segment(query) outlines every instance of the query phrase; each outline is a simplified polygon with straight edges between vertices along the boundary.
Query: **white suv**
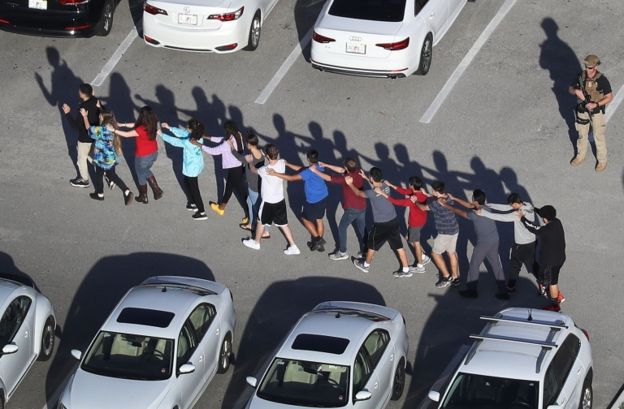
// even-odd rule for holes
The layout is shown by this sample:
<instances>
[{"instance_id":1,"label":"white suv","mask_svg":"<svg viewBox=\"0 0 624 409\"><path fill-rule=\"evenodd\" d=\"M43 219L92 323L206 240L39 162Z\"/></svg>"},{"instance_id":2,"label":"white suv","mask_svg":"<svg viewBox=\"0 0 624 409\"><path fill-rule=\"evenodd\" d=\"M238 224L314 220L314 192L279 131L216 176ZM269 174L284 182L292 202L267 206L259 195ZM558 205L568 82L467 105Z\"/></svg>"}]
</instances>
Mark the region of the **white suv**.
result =
<instances>
[{"instance_id":1,"label":"white suv","mask_svg":"<svg viewBox=\"0 0 624 409\"><path fill-rule=\"evenodd\" d=\"M591 349L586 331L577 327L569 316L554 312L524 308L508 308L491 317L481 317L487 324L479 335L470 335L475 341L465 354L443 394L433 389L429 392L429 398L437 403L437 408L452 409L478 408L485 409L592 409L592 360Z\"/></svg>"}]
</instances>

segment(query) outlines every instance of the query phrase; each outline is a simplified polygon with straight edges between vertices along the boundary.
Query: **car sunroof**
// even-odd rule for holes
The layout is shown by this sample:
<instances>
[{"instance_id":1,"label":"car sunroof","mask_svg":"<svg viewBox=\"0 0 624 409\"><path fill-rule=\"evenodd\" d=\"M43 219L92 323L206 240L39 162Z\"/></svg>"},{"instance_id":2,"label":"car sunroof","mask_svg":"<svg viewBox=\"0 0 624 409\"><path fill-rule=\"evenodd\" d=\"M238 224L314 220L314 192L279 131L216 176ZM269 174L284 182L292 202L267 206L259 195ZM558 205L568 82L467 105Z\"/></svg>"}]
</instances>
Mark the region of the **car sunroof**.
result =
<instances>
[{"instance_id":1,"label":"car sunroof","mask_svg":"<svg viewBox=\"0 0 624 409\"><path fill-rule=\"evenodd\" d=\"M340 355L344 352L349 343L348 339L321 335L307 334L300 334L295 339L291 347L292 349L299 350L304 350L328 353Z\"/></svg>"},{"instance_id":2,"label":"car sunroof","mask_svg":"<svg viewBox=\"0 0 624 409\"><path fill-rule=\"evenodd\" d=\"M126 308L121 311L116 321L120 323L143 325L164 328L168 327L175 314L170 312L157 310L138 308Z\"/></svg>"}]
</instances>

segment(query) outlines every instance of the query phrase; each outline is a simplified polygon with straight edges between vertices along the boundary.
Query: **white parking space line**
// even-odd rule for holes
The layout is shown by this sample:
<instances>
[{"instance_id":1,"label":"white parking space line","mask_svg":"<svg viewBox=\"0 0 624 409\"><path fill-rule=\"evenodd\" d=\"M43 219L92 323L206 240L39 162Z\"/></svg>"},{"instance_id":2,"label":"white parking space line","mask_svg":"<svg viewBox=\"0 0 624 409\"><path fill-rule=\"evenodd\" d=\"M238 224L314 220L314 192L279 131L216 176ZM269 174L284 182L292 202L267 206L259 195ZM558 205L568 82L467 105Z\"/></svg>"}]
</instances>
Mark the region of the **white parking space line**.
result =
<instances>
[{"instance_id":1,"label":"white parking space line","mask_svg":"<svg viewBox=\"0 0 624 409\"><path fill-rule=\"evenodd\" d=\"M605 122L609 122L614 113L617 109L624 99L624 84L618 91L615 95L615 97L612 102L612 103L607 106L607 111L605 117Z\"/></svg>"},{"instance_id":2,"label":"white parking space line","mask_svg":"<svg viewBox=\"0 0 624 409\"><path fill-rule=\"evenodd\" d=\"M300 41L292 51L262 91L261 93L255 101L256 104L265 104L268 99L300 55L302 55L303 49L307 47L311 39L313 28L311 28Z\"/></svg>"},{"instance_id":3,"label":"white parking space line","mask_svg":"<svg viewBox=\"0 0 624 409\"><path fill-rule=\"evenodd\" d=\"M420 120L421 123L430 123L437 112L454 87L480 50L500 23L518 0L506 0L497 13L486 27L446 82Z\"/></svg>"},{"instance_id":4,"label":"white parking space line","mask_svg":"<svg viewBox=\"0 0 624 409\"><path fill-rule=\"evenodd\" d=\"M134 41L138 36L138 33L135 27L133 27L126 37L121 43L107 62L102 69L90 84L97 87L101 86L106 79L118 63L123 55L127 51Z\"/></svg>"}]
</instances>

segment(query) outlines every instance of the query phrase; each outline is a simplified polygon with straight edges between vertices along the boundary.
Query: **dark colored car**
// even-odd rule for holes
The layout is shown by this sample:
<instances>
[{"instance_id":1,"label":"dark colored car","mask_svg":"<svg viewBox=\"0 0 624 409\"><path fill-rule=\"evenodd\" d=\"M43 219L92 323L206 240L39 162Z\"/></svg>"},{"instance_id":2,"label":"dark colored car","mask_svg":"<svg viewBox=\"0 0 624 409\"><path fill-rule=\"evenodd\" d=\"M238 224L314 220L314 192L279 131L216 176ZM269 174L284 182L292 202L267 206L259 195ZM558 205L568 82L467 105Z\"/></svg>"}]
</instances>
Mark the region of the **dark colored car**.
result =
<instances>
[{"instance_id":1,"label":"dark colored car","mask_svg":"<svg viewBox=\"0 0 624 409\"><path fill-rule=\"evenodd\" d=\"M105 36L110 32L113 22L114 11L120 0L0 0L0 29L20 33L64 37L89 37L94 35Z\"/></svg>"}]
</instances>

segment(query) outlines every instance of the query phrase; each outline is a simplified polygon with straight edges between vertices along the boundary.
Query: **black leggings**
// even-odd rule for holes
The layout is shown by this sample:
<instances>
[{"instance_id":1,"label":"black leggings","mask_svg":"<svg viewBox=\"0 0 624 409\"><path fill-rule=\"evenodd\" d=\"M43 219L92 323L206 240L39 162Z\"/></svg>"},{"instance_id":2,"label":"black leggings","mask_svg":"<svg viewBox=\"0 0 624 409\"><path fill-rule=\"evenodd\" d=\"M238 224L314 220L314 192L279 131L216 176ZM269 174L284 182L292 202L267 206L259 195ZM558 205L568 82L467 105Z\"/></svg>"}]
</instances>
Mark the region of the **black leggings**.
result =
<instances>
[{"instance_id":1,"label":"black leggings","mask_svg":"<svg viewBox=\"0 0 624 409\"><path fill-rule=\"evenodd\" d=\"M194 177L184 176L184 180L187 190L187 196L188 204L195 204L199 212L203 213L205 210L198 183L198 177Z\"/></svg>"},{"instance_id":2,"label":"black leggings","mask_svg":"<svg viewBox=\"0 0 624 409\"><path fill-rule=\"evenodd\" d=\"M249 217L247 202L248 191L246 183L244 166L234 168L226 169L227 174L226 177L226 186L221 203L226 205L234 192L241 207L244 211L246 217Z\"/></svg>"},{"instance_id":3,"label":"black leggings","mask_svg":"<svg viewBox=\"0 0 624 409\"><path fill-rule=\"evenodd\" d=\"M107 170L104 169L98 166L95 166L95 172L96 176L93 181L94 187L97 194L103 194L103 176L106 175L109 180L113 182L124 192L129 189L120 177L116 174L114 166Z\"/></svg>"}]
</instances>

